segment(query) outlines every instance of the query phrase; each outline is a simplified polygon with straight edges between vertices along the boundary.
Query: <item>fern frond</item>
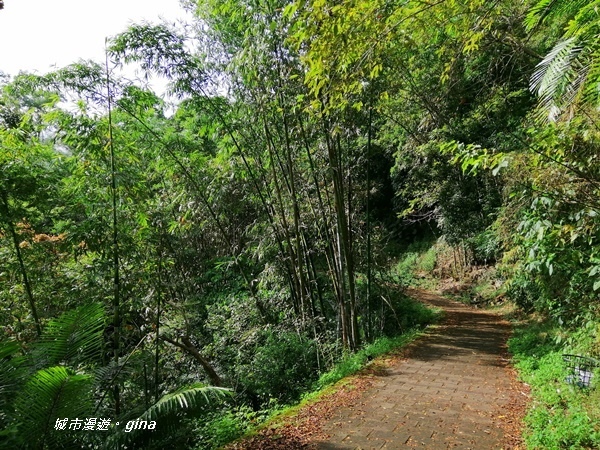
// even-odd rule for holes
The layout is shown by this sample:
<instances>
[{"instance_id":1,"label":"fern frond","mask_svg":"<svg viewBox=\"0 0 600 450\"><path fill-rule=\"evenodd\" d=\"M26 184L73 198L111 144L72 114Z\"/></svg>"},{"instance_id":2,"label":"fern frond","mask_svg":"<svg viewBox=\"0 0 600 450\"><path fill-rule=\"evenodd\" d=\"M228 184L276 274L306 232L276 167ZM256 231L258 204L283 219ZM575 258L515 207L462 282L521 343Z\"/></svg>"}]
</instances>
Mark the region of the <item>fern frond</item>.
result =
<instances>
[{"instance_id":1,"label":"fern frond","mask_svg":"<svg viewBox=\"0 0 600 450\"><path fill-rule=\"evenodd\" d=\"M103 341L103 332L106 318L102 304L93 303L84 305L65 313L48 323L40 340L35 346L40 359L45 360L47 365L53 365L66 362L76 363L81 362L89 362L101 356Z\"/></svg>"},{"instance_id":2,"label":"fern frond","mask_svg":"<svg viewBox=\"0 0 600 450\"><path fill-rule=\"evenodd\" d=\"M90 376L76 374L61 366L57 366L40 370L32 376L16 399L14 404L16 420L19 424L19 435L27 439L32 448L43 448L46 443L57 442L68 439L68 434L63 430L57 432L54 428L57 419L73 418L83 418L90 415L91 409Z\"/></svg>"}]
</instances>

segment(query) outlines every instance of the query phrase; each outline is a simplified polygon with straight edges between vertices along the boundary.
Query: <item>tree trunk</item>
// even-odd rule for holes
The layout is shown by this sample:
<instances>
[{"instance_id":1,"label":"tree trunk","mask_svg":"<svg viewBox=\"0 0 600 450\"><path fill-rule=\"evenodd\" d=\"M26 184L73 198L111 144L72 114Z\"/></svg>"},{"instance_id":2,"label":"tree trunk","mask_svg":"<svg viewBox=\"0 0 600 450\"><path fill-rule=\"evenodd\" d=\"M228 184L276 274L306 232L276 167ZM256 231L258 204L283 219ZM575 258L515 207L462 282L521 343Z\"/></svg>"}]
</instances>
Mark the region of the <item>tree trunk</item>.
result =
<instances>
[{"instance_id":1,"label":"tree trunk","mask_svg":"<svg viewBox=\"0 0 600 450\"><path fill-rule=\"evenodd\" d=\"M10 218L9 211L8 196L6 192L2 191L1 195L2 201L2 212L5 217L5 222L12 239L14 248L18 261L29 304L31 313L34 321L38 337L41 336L41 329L40 320L37 311L36 305L27 272L21 252L19 240L13 223Z\"/></svg>"},{"instance_id":2,"label":"tree trunk","mask_svg":"<svg viewBox=\"0 0 600 450\"><path fill-rule=\"evenodd\" d=\"M180 342L161 335L161 339L181 349L186 351L201 365L211 381L213 386L222 387L223 385L222 380L210 363L203 356L192 342L188 336L182 336Z\"/></svg>"}]
</instances>

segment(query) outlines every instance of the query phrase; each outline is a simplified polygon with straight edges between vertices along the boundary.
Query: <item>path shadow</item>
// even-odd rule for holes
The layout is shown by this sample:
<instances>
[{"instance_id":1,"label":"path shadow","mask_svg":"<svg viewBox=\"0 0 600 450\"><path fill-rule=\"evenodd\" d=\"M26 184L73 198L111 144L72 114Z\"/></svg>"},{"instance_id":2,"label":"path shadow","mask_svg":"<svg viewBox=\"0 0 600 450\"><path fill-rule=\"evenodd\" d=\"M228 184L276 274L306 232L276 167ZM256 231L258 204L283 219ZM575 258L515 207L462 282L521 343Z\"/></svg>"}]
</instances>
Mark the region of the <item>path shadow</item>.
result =
<instances>
[{"instance_id":1,"label":"path shadow","mask_svg":"<svg viewBox=\"0 0 600 450\"><path fill-rule=\"evenodd\" d=\"M477 310L457 302L435 296L425 295L420 298L426 304L442 308L446 311L445 319L439 327L418 341L415 345L410 348L408 356L423 361L430 361L440 359L451 359L469 354L481 355L480 364L502 367L506 365L501 357L505 352L505 344L511 329L510 325L495 314Z\"/></svg>"}]
</instances>

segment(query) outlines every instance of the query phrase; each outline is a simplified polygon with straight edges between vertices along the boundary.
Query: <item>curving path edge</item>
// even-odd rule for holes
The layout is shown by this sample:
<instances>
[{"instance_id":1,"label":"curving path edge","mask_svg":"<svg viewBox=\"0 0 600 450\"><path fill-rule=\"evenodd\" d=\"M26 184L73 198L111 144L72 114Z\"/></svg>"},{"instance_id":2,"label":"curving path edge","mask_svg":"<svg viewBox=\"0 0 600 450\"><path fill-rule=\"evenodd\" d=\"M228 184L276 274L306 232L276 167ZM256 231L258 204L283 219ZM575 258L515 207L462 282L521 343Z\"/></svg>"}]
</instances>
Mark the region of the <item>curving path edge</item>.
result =
<instances>
[{"instance_id":1,"label":"curving path edge","mask_svg":"<svg viewBox=\"0 0 600 450\"><path fill-rule=\"evenodd\" d=\"M442 308L446 311L445 321L409 347L404 358L375 379L370 387L353 406L342 408L322 424L323 438L310 442L321 450L349 449L353 450L423 448L430 450L445 449L501 449L514 447L507 440L502 422L511 414L507 412L512 397L516 395L506 358L506 341L510 333L510 325L496 314L468 306L425 291L413 291L410 295L428 304Z\"/></svg>"}]
</instances>

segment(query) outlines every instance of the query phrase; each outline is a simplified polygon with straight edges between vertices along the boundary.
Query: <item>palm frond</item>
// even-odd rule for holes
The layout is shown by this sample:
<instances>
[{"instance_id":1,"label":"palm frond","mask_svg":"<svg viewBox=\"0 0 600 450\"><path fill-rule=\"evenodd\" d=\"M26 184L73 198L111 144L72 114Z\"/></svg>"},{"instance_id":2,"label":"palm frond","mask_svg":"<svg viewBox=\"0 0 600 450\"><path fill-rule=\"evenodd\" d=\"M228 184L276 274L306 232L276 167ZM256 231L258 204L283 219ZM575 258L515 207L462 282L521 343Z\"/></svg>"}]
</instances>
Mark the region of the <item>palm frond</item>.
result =
<instances>
[{"instance_id":1,"label":"palm frond","mask_svg":"<svg viewBox=\"0 0 600 450\"><path fill-rule=\"evenodd\" d=\"M538 65L531 79L530 89L537 93L539 98L538 111L540 119L553 121L559 118L569 120L579 107L597 108L600 104L600 48L597 37L600 33L600 0L538 0L530 9L525 22L529 31L538 24L547 20L563 26L562 38Z\"/></svg>"},{"instance_id":2,"label":"palm frond","mask_svg":"<svg viewBox=\"0 0 600 450\"><path fill-rule=\"evenodd\" d=\"M13 341L0 342L0 429L6 432L0 431L0 448L2 441L2 436L14 433L14 418L12 412L12 403L17 394L20 390L26 377L26 369L23 363L24 358L17 355L20 350L19 345Z\"/></svg>"},{"instance_id":3,"label":"palm frond","mask_svg":"<svg viewBox=\"0 0 600 450\"><path fill-rule=\"evenodd\" d=\"M54 429L57 419L71 418L70 419L88 417L91 411L91 378L87 375L77 375L61 365L40 370L29 379L16 399L14 404L16 421L19 425L19 435L28 440L28 445L32 448L43 448L46 443L57 443L69 439L69 433L64 430L58 431Z\"/></svg>"},{"instance_id":4,"label":"palm frond","mask_svg":"<svg viewBox=\"0 0 600 450\"><path fill-rule=\"evenodd\" d=\"M572 19L568 23L565 29L564 37L578 37L581 39L592 39L596 37L599 25L598 9L600 8L600 0L586 1L574 15Z\"/></svg>"},{"instance_id":5,"label":"palm frond","mask_svg":"<svg viewBox=\"0 0 600 450\"><path fill-rule=\"evenodd\" d=\"M88 362L100 356L103 343L103 332L106 318L102 304L93 303L81 306L65 313L48 323L38 343L35 345L37 356L46 361L46 365L53 365L65 362L75 363L80 362Z\"/></svg>"},{"instance_id":6,"label":"palm frond","mask_svg":"<svg viewBox=\"0 0 600 450\"><path fill-rule=\"evenodd\" d=\"M597 108L600 103L600 51L599 53L593 57L589 58L589 63L587 67L587 75L585 85L583 88L583 101L587 104L595 108Z\"/></svg>"},{"instance_id":7,"label":"palm frond","mask_svg":"<svg viewBox=\"0 0 600 450\"><path fill-rule=\"evenodd\" d=\"M150 439L164 438L165 433L172 432L181 425L183 416L196 413L207 406L213 405L221 401L227 396L232 394L231 390L224 388L194 384L165 395L136 419L127 422L130 429L122 428L107 443L110 449L115 446L121 447L126 444L129 448L144 448L146 442ZM146 428L146 424L156 422L155 435Z\"/></svg>"},{"instance_id":8,"label":"palm frond","mask_svg":"<svg viewBox=\"0 0 600 450\"><path fill-rule=\"evenodd\" d=\"M23 359L16 356L20 349L19 345L14 341L5 341L0 343L0 399L11 386L18 382L17 381L16 373L18 368L21 364Z\"/></svg>"},{"instance_id":9,"label":"palm frond","mask_svg":"<svg viewBox=\"0 0 600 450\"><path fill-rule=\"evenodd\" d=\"M527 30L530 31L543 21L545 16L549 10L549 8L558 0L540 0L536 4L532 6L525 18L525 25Z\"/></svg>"},{"instance_id":10,"label":"palm frond","mask_svg":"<svg viewBox=\"0 0 600 450\"><path fill-rule=\"evenodd\" d=\"M0 344L0 360L4 360L13 356L20 350L19 344L15 341L2 341Z\"/></svg>"},{"instance_id":11,"label":"palm frond","mask_svg":"<svg viewBox=\"0 0 600 450\"><path fill-rule=\"evenodd\" d=\"M563 109L569 109L571 112L571 116L574 112L575 108L581 101L583 96L585 102L585 94L590 68L589 64L579 64L575 61L573 71L574 77L566 87L563 97Z\"/></svg>"},{"instance_id":12,"label":"palm frond","mask_svg":"<svg viewBox=\"0 0 600 450\"><path fill-rule=\"evenodd\" d=\"M92 372L93 380L94 390L98 399L101 399L96 406L96 411L100 410L108 394L117 381L120 383L125 383L135 375L135 370L127 365L127 358L122 358L124 359L117 364L114 360L109 361L107 365L94 368Z\"/></svg>"},{"instance_id":13,"label":"palm frond","mask_svg":"<svg viewBox=\"0 0 600 450\"><path fill-rule=\"evenodd\" d=\"M527 30L530 31L541 23L542 23L548 20L557 19L568 20L575 16L580 9L586 6L589 2L589 0L538 0L538 2L531 7L524 21Z\"/></svg>"},{"instance_id":14,"label":"palm frond","mask_svg":"<svg viewBox=\"0 0 600 450\"><path fill-rule=\"evenodd\" d=\"M93 372L94 376L94 381L96 385L101 386L110 386L116 377L117 374L120 370L120 366L115 363L114 360L110 360L107 365L94 368Z\"/></svg>"},{"instance_id":15,"label":"palm frond","mask_svg":"<svg viewBox=\"0 0 600 450\"><path fill-rule=\"evenodd\" d=\"M578 40L574 37L559 42L545 58L537 65L530 82L530 89L539 96L539 108L551 121L559 114L566 99L565 94L572 97L576 95L575 86L581 86L581 73L573 70L575 61L582 51L582 47L578 45Z\"/></svg>"},{"instance_id":16,"label":"palm frond","mask_svg":"<svg viewBox=\"0 0 600 450\"><path fill-rule=\"evenodd\" d=\"M182 388L172 393L165 395L147 410L140 418L140 420L157 420L163 417L186 410L191 412L202 406L210 405L212 402L220 400L232 393L229 389L210 386L206 386L201 384L194 385Z\"/></svg>"}]
</instances>

